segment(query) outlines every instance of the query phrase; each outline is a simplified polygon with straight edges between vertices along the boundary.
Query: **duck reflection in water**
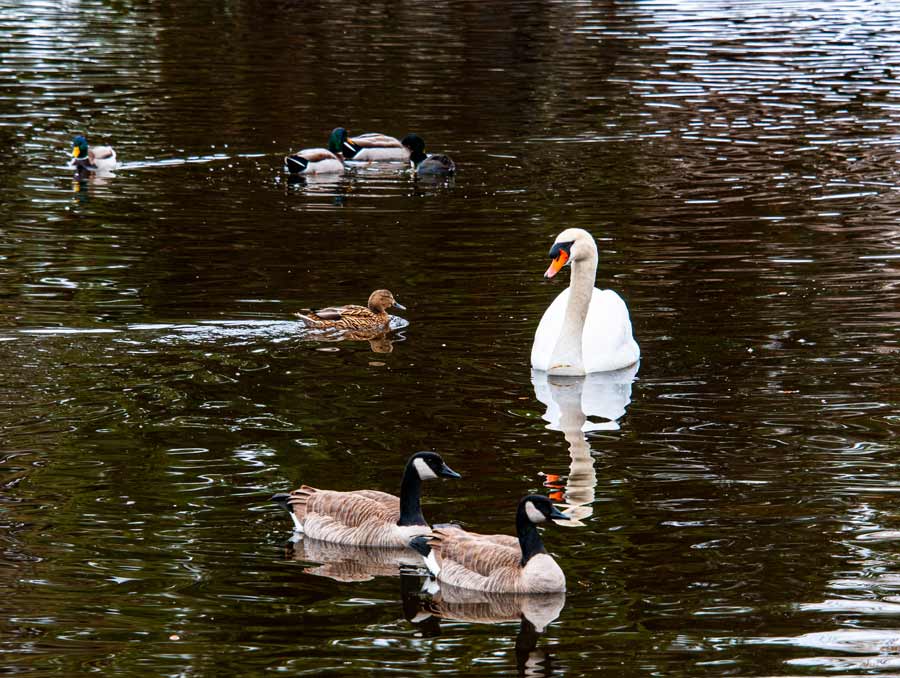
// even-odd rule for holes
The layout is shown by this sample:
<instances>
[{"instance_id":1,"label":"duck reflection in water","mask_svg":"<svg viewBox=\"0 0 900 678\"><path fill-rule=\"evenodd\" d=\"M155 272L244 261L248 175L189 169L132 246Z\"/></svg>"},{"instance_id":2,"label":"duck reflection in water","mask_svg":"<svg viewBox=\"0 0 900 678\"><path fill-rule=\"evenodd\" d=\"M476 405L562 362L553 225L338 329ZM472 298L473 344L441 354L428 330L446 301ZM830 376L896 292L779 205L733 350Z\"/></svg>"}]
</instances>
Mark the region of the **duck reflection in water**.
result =
<instances>
[{"instance_id":1,"label":"duck reflection in water","mask_svg":"<svg viewBox=\"0 0 900 678\"><path fill-rule=\"evenodd\" d=\"M546 428L562 432L569 445L570 462L568 478L563 485L556 474L546 474L546 485L556 489L551 498L565 503L567 508L562 511L572 519L559 525L580 526L593 512L591 505L595 497L596 476L594 461L586 434L593 431L614 431L619 429L618 421L625 413L626 408L631 401L632 384L639 368L639 363L620 370L592 373L582 377L573 377L549 375L545 372L532 370L532 381L536 398L547 407L542 417L548 424ZM593 421L592 416L602 421Z\"/></svg>"},{"instance_id":2,"label":"duck reflection in water","mask_svg":"<svg viewBox=\"0 0 900 678\"><path fill-rule=\"evenodd\" d=\"M418 627L425 636L440 635L440 620L493 624L519 622L515 648L517 669L520 676L549 676L553 674L550 654L537 646L540 637L554 620L558 618L565 604L565 593L526 594L492 593L459 588L427 578L423 587L421 577L406 573L401 576L401 591L404 615L408 621Z\"/></svg>"}]
</instances>

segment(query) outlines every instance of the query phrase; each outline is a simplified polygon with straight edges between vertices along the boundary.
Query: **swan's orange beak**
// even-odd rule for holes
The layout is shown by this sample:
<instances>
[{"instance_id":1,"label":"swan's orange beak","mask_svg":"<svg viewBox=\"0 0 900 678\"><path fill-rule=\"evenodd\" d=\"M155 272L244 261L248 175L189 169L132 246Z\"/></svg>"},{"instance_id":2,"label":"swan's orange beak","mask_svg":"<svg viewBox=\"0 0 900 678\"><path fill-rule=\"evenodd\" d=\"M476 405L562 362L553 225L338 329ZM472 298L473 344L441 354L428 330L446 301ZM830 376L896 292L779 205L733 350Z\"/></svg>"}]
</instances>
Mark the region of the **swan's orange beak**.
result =
<instances>
[{"instance_id":1,"label":"swan's orange beak","mask_svg":"<svg viewBox=\"0 0 900 678\"><path fill-rule=\"evenodd\" d=\"M565 265L569 258L569 254L564 250L560 249L558 257L552 261L544 275L545 278L551 278L555 276L564 265Z\"/></svg>"}]
</instances>

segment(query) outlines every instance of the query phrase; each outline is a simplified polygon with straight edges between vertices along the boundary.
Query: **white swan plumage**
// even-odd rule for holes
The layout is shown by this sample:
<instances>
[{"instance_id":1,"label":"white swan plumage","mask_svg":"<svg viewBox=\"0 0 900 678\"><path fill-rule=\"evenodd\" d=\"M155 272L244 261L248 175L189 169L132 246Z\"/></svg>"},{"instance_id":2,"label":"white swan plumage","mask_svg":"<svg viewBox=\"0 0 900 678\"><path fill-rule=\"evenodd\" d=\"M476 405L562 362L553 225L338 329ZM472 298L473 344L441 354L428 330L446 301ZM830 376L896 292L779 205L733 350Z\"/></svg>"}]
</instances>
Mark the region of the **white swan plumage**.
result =
<instances>
[{"instance_id":1,"label":"white swan plumage","mask_svg":"<svg viewBox=\"0 0 900 678\"><path fill-rule=\"evenodd\" d=\"M531 364L534 369L553 374L574 376L620 369L636 363L640 357L640 350L632 335L632 327L628 309L623 299L613 290L600 290L594 287L598 259L597 246L591 234L580 228L568 228L558 235L550 251L552 262L544 276L551 279L565 264L571 264L572 269L570 286L561 292L546 310L537 328L531 354Z\"/></svg>"}]
</instances>

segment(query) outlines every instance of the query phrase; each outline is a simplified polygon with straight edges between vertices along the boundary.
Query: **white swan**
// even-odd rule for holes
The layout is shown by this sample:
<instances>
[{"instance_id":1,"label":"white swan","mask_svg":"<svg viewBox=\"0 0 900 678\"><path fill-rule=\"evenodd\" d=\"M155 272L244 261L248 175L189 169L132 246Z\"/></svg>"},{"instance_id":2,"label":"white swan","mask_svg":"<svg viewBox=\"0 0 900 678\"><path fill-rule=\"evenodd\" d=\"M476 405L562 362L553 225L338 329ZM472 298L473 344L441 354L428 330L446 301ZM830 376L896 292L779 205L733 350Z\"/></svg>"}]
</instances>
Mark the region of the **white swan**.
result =
<instances>
[{"instance_id":1,"label":"white swan","mask_svg":"<svg viewBox=\"0 0 900 678\"><path fill-rule=\"evenodd\" d=\"M567 262L572 266L570 286L560 293L544 313L536 332L531 355L532 368L551 374L575 376L619 369L636 363L640 356L640 350L632 335L632 328L627 305L615 291L594 289L598 257L596 243L591 235L583 229L569 228L558 235L550 252L552 261L544 276L551 279Z\"/></svg>"}]
</instances>

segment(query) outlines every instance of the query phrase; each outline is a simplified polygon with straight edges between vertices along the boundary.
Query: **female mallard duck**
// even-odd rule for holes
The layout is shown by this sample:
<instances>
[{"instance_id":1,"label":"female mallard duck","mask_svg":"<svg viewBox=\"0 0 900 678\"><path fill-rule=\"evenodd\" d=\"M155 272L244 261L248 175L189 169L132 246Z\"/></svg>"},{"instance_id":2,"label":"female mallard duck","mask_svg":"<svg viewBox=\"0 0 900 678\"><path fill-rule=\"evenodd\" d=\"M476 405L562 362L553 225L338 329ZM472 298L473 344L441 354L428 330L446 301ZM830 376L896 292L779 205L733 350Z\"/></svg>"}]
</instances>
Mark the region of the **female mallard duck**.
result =
<instances>
[{"instance_id":1,"label":"female mallard duck","mask_svg":"<svg viewBox=\"0 0 900 678\"><path fill-rule=\"evenodd\" d=\"M76 167L76 177L82 179L92 175L107 176L115 170L117 165L116 154L113 148L109 146L89 146L85 135L79 134L74 138L71 164Z\"/></svg>"},{"instance_id":2,"label":"female mallard duck","mask_svg":"<svg viewBox=\"0 0 900 678\"><path fill-rule=\"evenodd\" d=\"M517 537L505 535L484 535L465 531L456 525L443 525L435 528L430 536L418 536L410 540L410 546L423 555L427 568L437 580L460 588L499 593L548 593L565 591L565 574L545 549L535 525L554 520L569 520L567 516L554 507L548 498L541 495L527 495L519 501L516 516Z\"/></svg>"},{"instance_id":3,"label":"female mallard duck","mask_svg":"<svg viewBox=\"0 0 900 678\"><path fill-rule=\"evenodd\" d=\"M309 327L315 329L324 329L379 332L388 328L390 323L390 315L385 311L392 306L405 311L405 307L397 302L390 291L385 289L379 289L371 293L367 306L351 305L314 310L307 314L299 313L295 314Z\"/></svg>"},{"instance_id":4,"label":"female mallard duck","mask_svg":"<svg viewBox=\"0 0 900 678\"><path fill-rule=\"evenodd\" d=\"M424 140L416 134L409 134L401 140L402 145L408 149L410 154L410 162L416 175L421 176L448 175L454 174L456 169L455 164L449 156L441 154L428 155L424 153L425 144Z\"/></svg>"},{"instance_id":5,"label":"female mallard duck","mask_svg":"<svg viewBox=\"0 0 900 678\"><path fill-rule=\"evenodd\" d=\"M284 158L285 165L290 174L329 174L342 173L346 170L341 159L329 150L322 148L312 148L301 150Z\"/></svg>"},{"instance_id":6,"label":"female mallard duck","mask_svg":"<svg viewBox=\"0 0 900 678\"><path fill-rule=\"evenodd\" d=\"M570 286L560 293L544 313L536 332L531 354L531 364L534 369L558 375L583 375L587 373L616 370L636 363L640 356L640 350L632 335L632 329L628 308L620 296L612 290L599 290L594 287L598 258L597 247L593 237L583 229L569 228L558 235L550 251L550 256L553 260L545 274L546 279L552 278L565 264L571 264L572 269Z\"/></svg>"},{"instance_id":7,"label":"female mallard duck","mask_svg":"<svg viewBox=\"0 0 900 678\"><path fill-rule=\"evenodd\" d=\"M329 138L328 149L332 152L345 160L357 162L409 162L409 150L396 138L378 133L366 133L349 139L346 128L338 127L333 130Z\"/></svg>"},{"instance_id":8,"label":"female mallard duck","mask_svg":"<svg viewBox=\"0 0 900 678\"><path fill-rule=\"evenodd\" d=\"M271 499L283 506L290 512L296 530L303 532L308 538L348 545L390 547L406 547L412 537L429 533L430 529L422 514L420 503L422 481L440 477L461 478L458 474L448 467L437 453L427 451L413 454L405 465L399 497L379 491L363 490L347 492L320 490L304 485L289 494L276 494Z\"/></svg>"}]
</instances>

